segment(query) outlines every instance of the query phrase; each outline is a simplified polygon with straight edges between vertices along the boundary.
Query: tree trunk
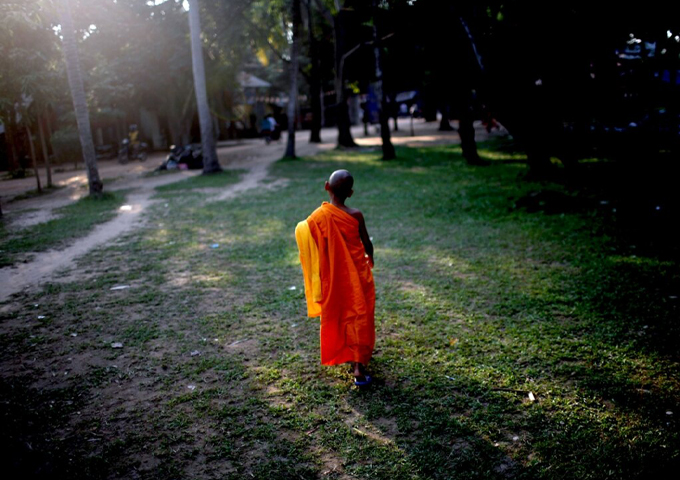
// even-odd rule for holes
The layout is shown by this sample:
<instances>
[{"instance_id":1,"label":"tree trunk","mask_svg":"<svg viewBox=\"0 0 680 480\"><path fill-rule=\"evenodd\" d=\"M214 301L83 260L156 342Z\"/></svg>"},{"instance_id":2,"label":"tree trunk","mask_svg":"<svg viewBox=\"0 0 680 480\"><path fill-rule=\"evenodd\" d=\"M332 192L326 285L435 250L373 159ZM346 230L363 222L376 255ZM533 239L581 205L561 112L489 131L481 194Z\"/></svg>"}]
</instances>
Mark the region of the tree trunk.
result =
<instances>
[{"instance_id":1,"label":"tree trunk","mask_svg":"<svg viewBox=\"0 0 680 480\"><path fill-rule=\"evenodd\" d=\"M50 115L46 113L45 118L45 124L47 131L48 151L51 145L51 139L53 135L52 127L51 122ZM54 149L52 146L52 153L54 156ZM48 153L49 155L49 150Z\"/></svg>"},{"instance_id":2,"label":"tree trunk","mask_svg":"<svg viewBox=\"0 0 680 480\"><path fill-rule=\"evenodd\" d=\"M338 147L355 147L357 146L353 139L350 128L349 111L344 86L344 78L345 46L345 22L343 18L343 10L341 9L334 18L333 26L335 43L335 60L336 64L335 79L336 100L338 131Z\"/></svg>"},{"instance_id":3,"label":"tree trunk","mask_svg":"<svg viewBox=\"0 0 680 480\"><path fill-rule=\"evenodd\" d=\"M447 104L441 106L441 118L440 122L439 131L452 131L454 130L450 123L450 106Z\"/></svg>"},{"instance_id":4,"label":"tree trunk","mask_svg":"<svg viewBox=\"0 0 680 480\"><path fill-rule=\"evenodd\" d=\"M555 168L550 159L549 130L545 125L550 122L546 120L535 121L536 118L540 118L536 109L532 109L532 115L517 115L518 111L528 110L527 102L519 101L502 106L505 107L499 113L501 123L522 147L527 156L527 163L529 170L527 174L528 178L544 179L549 177L554 173Z\"/></svg>"},{"instance_id":5,"label":"tree trunk","mask_svg":"<svg viewBox=\"0 0 680 480\"><path fill-rule=\"evenodd\" d=\"M473 123L474 123L474 97L472 91L466 91L462 96L459 124L458 130L461 141L462 154L469 165L487 165L490 163L481 159L478 154Z\"/></svg>"},{"instance_id":6,"label":"tree trunk","mask_svg":"<svg viewBox=\"0 0 680 480\"><path fill-rule=\"evenodd\" d=\"M82 150L83 158L86 165L90 195L99 195L103 189L103 185L99 177L97 166L96 157L83 82L81 75L77 46L72 19L69 0L61 0L60 16L62 28L64 55L66 64L67 75L72 97Z\"/></svg>"},{"instance_id":7,"label":"tree trunk","mask_svg":"<svg viewBox=\"0 0 680 480\"><path fill-rule=\"evenodd\" d=\"M13 107L8 110L8 116L9 120L6 126L6 143L10 153L8 160L9 160L9 171L15 171L21 168L17 153L15 142L16 113Z\"/></svg>"},{"instance_id":8,"label":"tree trunk","mask_svg":"<svg viewBox=\"0 0 680 480\"><path fill-rule=\"evenodd\" d=\"M306 5L308 20L308 30L309 52L311 65L310 82L311 107L312 111L312 121L310 133L309 143L322 143L320 133L322 124L321 121L322 114L321 95L321 84L319 58L318 44L313 33L313 15L311 5L308 1Z\"/></svg>"},{"instance_id":9,"label":"tree trunk","mask_svg":"<svg viewBox=\"0 0 680 480\"><path fill-rule=\"evenodd\" d=\"M478 154L475 138L475 133L473 125L473 119L471 115L461 114L461 117L459 121L459 134L461 141L462 154L469 165L488 165L489 163L481 159Z\"/></svg>"},{"instance_id":10,"label":"tree trunk","mask_svg":"<svg viewBox=\"0 0 680 480\"><path fill-rule=\"evenodd\" d=\"M298 63L299 35L299 30L301 21L300 0L292 0L292 15L293 41L291 47L290 76L290 81L289 100L287 112L288 116L288 135L286 151L284 156L287 158L296 158L295 149L295 134L296 126L295 117L296 119L298 89L297 85Z\"/></svg>"},{"instance_id":11,"label":"tree trunk","mask_svg":"<svg viewBox=\"0 0 680 480\"><path fill-rule=\"evenodd\" d=\"M38 193L42 193L41 183L39 174L37 161L36 156L35 148L31 131L29 126L27 124L25 128L28 137L31 159L31 165L34 171L36 179L37 185L37 189Z\"/></svg>"},{"instance_id":12,"label":"tree trunk","mask_svg":"<svg viewBox=\"0 0 680 480\"><path fill-rule=\"evenodd\" d=\"M474 135L473 121L470 117L461 113L458 130L461 141L462 154L463 156L469 164L473 164L479 161L479 158L476 146Z\"/></svg>"},{"instance_id":13,"label":"tree trunk","mask_svg":"<svg viewBox=\"0 0 680 480\"><path fill-rule=\"evenodd\" d=\"M199 117L202 147L203 165L203 174L208 174L222 171L217 157L212 123L207 94L205 70L204 63L201 40L200 14L199 0L189 0L189 19L194 87Z\"/></svg>"},{"instance_id":14,"label":"tree trunk","mask_svg":"<svg viewBox=\"0 0 680 480\"><path fill-rule=\"evenodd\" d=\"M47 179L47 188L51 188L53 186L52 181L51 168L48 150L45 135L43 124L43 119L38 115L38 120L39 134L43 156L44 160Z\"/></svg>"},{"instance_id":15,"label":"tree trunk","mask_svg":"<svg viewBox=\"0 0 680 480\"><path fill-rule=\"evenodd\" d=\"M374 17L373 26L373 37L375 70L375 78L374 89L378 103L380 125L382 145L383 160L391 160L397 157L395 151L391 138L389 127L389 116L387 98L383 83L383 74L381 64L380 47L378 40L377 19ZM377 0L373 0L373 7L374 13L377 13Z\"/></svg>"},{"instance_id":16,"label":"tree trunk","mask_svg":"<svg viewBox=\"0 0 680 480\"><path fill-rule=\"evenodd\" d=\"M119 119L115 119L114 122L115 133L116 143L115 145L116 153L120 147L122 139L122 131Z\"/></svg>"}]
</instances>

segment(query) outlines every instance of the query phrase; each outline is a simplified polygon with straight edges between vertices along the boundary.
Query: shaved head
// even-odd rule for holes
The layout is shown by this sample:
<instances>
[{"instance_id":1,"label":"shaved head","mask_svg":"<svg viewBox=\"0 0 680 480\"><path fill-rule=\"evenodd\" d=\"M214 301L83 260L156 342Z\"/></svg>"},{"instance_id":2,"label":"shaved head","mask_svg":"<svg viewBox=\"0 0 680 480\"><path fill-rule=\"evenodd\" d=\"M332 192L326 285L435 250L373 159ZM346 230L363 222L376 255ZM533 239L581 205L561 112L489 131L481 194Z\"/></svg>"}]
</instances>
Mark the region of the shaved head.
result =
<instances>
[{"instance_id":1,"label":"shaved head","mask_svg":"<svg viewBox=\"0 0 680 480\"><path fill-rule=\"evenodd\" d=\"M331 175L328 181L329 188L333 194L343 199L350 197L353 186L353 178L349 171L345 170L336 170Z\"/></svg>"}]
</instances>

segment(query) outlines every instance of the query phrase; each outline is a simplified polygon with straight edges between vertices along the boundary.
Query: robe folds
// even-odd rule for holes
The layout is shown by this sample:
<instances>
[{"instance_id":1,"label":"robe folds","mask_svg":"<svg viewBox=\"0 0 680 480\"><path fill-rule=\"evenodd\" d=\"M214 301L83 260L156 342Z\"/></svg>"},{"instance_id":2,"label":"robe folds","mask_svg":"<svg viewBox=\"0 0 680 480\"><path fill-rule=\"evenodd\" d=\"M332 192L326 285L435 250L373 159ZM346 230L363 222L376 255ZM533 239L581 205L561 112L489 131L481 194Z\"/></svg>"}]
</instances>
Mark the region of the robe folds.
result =
<instances>
[{"instance_id":1,"label":"robe folds","mask_svg":"<svg viewBox=\"0 0 680 480\"><path fill-rule=\"evenodd\" d=\"M310 317L320 317L321 363L325 365L333 365L354 361L365 365L370 361L375 343L374 311L375 307L375 290L371 266L360 238L358 220L334 205L325 202L304 221L298 223L295 232L303 272L308 313Z\"/></svg>"}]
</instances>

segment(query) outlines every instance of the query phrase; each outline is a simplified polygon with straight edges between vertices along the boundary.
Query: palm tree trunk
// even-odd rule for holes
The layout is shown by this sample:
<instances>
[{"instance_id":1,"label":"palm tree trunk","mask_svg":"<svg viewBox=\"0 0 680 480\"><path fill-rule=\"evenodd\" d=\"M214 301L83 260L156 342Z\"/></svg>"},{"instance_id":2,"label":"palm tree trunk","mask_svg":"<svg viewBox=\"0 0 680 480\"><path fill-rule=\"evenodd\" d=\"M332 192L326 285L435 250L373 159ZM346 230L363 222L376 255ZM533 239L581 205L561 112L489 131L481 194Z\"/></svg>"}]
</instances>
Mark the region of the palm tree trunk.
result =
<instances>
[{"instance_id":1,"label":"palm tree trunk","mask_svg":"<svg viewBox=\"0 0 680 480\"><path fill-rule=\"evenodd\" d=\"M68 80L71 92L82 150L83 157L87 170L89 190L90 195L100 195L103 189L103 185L100 179L97 167L96 157L83 82L81 74L77 46L72 19L69 0L60 0L61 5L60 12L63 40L63 46Z\"/></svg>"},{"instance_id":2,"label":"palm tree trunk","mask_svg":"<svg viewBox=\"0 0 680 480\"><path fill-rule=\"evenodd\" d=\"M43 119L38 115L38 120L39 134L43 156L44 159L47 178L47 187L50 188L53 186L52 181L50 160L49 157L45 135L43 124Z\"/></svg>"},{"instance_id":3,"label":"palm tree trunk","mask_svg":"<svg viewBox=\"0 0 680 480\"><path fill-rule=\"evenodd\" d=\"M285 155L286 158L296 158L295 149L295 124L297 99L298 93L297 81L298 63L299 35L299 29L301 21L300 0L292 0L293 41L291 48L290 77L290 85L289 100L287 112L288 116L288 134L287 145Z\"/></svg>"},{"instance_id":4,"label":"palm tree trunk","mask_svg":"<svg viewBox=\"0 0 680 480\"><path fill-rule=\"evenodd\" d=\"M30 128L27 124L25 128L28 138L30 150L32 167L36 178L37 185L37 189L38 193L42 193L41 183L38 168L35 149L34 142Z\"/></svg>"},{"instance_id":5,"label":"palm tree trunk","mask_svg":"<svg viewBox=\"0 0 680 480\"><path fill-rule=\"evenodd\" d=\"M200 14L200 10L199 0L189 0L189 20L194 86L199 117L202 147L203 165L203 174L209 174L222 171L217 157L213 129L207 94L205 70L201 39Z\"/></svg>"}]
</instances>

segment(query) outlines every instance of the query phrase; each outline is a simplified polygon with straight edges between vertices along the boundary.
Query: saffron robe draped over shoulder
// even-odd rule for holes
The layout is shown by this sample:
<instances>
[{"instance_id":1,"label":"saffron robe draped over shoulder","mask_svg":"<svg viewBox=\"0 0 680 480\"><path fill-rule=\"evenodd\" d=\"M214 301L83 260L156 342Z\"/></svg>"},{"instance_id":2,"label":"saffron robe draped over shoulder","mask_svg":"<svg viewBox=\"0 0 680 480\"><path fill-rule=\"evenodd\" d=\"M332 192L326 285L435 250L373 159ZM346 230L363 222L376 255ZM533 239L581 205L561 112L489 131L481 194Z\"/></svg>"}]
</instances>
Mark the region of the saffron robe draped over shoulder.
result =
<instances>
[{"instance_id":1,"label":"saffron robe draped over shoulder","mask_svg":"<svg viewBox=\"0 0 680 480\"><path fill-rule=\"evenodd\" d=\"M320 316L321 364L332 365L354 361L366 365L371 358L375 342L374 310L375 306L375 291L371 267L359 234L359 220L329 202L325 202L306 219L298 224L295 231L304 278L308 314L311 318Z\"/></svg>"}]
</instances>

